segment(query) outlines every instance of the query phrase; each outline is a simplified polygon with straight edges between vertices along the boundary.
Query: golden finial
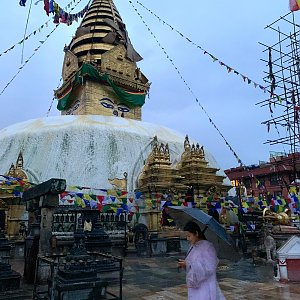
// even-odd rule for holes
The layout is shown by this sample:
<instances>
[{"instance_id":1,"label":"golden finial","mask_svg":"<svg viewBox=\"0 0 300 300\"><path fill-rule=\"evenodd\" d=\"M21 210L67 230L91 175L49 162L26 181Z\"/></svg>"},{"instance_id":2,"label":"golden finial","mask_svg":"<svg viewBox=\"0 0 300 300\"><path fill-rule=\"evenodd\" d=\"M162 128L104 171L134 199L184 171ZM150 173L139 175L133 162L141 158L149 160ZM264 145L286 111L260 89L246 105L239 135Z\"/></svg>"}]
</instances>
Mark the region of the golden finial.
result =
<instances>
[{"instance_id":1,"label":"golden finial","mask_svg":"<svg viewBox=\"0 0 300 300\"><path fill-rule=\"evenodd\" d=\"M20 152L18 158L17 157L16 168L18 169L22 169L23 167L23 161L24 163L22 152Z\"/></svg>"},{"instance_id":2,"label":"golden finial","mask_svg":"<svg viewBox=\"0 0 300 300\"><path fill-rule=\"evenodd\" d=\"M190 149L190 144L189 140L188 135L186 135L184 143L184 148L186 149Z\"/></svg>"}]
</instances>

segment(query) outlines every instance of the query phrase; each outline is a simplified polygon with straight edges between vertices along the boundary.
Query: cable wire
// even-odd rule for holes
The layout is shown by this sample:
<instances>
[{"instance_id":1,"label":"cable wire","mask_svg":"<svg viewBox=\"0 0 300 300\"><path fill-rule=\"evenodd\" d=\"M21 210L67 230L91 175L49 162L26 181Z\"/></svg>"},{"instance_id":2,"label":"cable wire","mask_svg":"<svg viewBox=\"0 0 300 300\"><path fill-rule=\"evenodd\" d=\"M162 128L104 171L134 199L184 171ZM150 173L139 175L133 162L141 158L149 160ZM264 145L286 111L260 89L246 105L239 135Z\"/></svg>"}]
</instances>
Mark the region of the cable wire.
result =
<instances>
[{"instance_id":1,"label":"cable wire","mask_svg":"<svg viewBox=\"0 0 300 300\"><path fill-rule=\"evenodd\" d=\"M242 161L229 143L223 134L219 129L206 110L200 102L199 100L187 82L178 68L175 64L173 60L168 54L165 49L158 40L157 38L150 28L144 20L142 16L139 12L135 6L132 1L129 0L129 2L149 32L155 40L158 45L164 53L167 58L173 66L175 69L177 73L194 98L197 103L200 107L209 120L209 121L214 127L225 142L225 143L232 153L240 165L243 165Z\"/></svg>"}]
</instances>

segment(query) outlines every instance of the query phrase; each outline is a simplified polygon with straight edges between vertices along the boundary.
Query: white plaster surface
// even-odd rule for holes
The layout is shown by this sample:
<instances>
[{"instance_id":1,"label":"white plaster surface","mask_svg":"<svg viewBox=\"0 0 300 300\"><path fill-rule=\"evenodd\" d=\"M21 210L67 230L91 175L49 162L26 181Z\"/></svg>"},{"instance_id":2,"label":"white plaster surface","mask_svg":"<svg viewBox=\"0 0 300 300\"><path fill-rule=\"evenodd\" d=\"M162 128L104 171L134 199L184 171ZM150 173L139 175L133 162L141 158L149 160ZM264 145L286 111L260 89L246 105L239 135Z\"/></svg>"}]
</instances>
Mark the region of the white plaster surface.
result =
<instances>
[{"instance_id":1,"label":"white plaster surface","mask_svg":"<svg viewBox=\"0 0 300 300\"><path fill-rule=\"evenodd\" d=\"M174 164L178 162L183 151L183 146L185 135L155 124L110 116L88 115L80 116L70 115L35 119L15 124L0 131L0 174L7 172L11 164L16 162L18 155L21 150L24 158L24 169L32 182L38 183L53 178L63 178L67 180L67 185L86 186L96 188L112 188L107 179L124 178L123 173L128 172L128 188L132 191L136 186L136 180L151 150L151 142L154 136L158 137L159 142L168 143L170 148L171 159ZM204 147L206 157L210 166L219 168L214 158ZM225 179L226 185L230 185L229 179ZM217 173L225 176L223 170ZM190 137L190 142L197 142Z\"/></svg>"},{"instance_id":2,"label":"white plaster surface","mask_svg":"<svg viewBox=\"0 0 300 300\"><path fill-rule=\"evenodd\" d=\"M277 250L277 254L280 260L281 259L300 259L300 238L297 236L292 236L288 241Z\"/></svg>"}]
</instances>

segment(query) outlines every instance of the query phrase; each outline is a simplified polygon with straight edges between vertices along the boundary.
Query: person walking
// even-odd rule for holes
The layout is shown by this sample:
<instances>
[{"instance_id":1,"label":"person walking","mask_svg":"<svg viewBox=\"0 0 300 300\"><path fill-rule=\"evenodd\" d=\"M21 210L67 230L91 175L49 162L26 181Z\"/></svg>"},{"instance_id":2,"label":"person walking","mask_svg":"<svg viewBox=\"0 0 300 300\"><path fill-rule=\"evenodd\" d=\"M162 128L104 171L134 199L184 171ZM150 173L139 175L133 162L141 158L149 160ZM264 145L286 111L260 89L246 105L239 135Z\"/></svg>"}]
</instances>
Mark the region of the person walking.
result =
<instances>
[{"instance_id":1,"label":"person walking","mask_svg":"<svg viewBox=\"0 0 300 300\"><path fill-rule=\"evenodd\" d=\"M213 244L206 240L205 236L197 223L190 221L185 225L184 229L187 233L187 239L191 245L184 260L178 260L178 267L185 268L186 270L186 281L188 289L188 300L226 300L219 287L216 276L216 272L219 261Z\"/></svg>"}]
</instances>

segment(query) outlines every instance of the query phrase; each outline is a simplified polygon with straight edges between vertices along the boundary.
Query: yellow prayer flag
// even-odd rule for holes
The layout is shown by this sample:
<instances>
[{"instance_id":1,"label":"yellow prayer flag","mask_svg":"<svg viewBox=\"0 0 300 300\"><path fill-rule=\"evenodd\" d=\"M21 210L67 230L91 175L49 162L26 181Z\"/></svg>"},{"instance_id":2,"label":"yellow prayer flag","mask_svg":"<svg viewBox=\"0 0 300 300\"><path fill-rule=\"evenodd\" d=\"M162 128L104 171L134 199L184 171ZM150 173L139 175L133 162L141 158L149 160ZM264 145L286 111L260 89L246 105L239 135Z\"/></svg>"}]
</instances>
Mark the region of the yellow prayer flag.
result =
<instances>
[{"instance_id":1,"label":"yellow prayer flag","mask_svg":"<svg viewBox=\"0 0 300 300\"><path fill-rule=\"evenodd\" d=\"M114 196L118 196L116 190L112 189L110 189L107 191L107 195Z\"/></svg>"},{"instance_id":2,"label":"yellow prayer flag","mask_svg":"<svg viewBox=\"0 0 300 300\"><path fill-rule=\"evenodd\" d=\"M242 207L245 208L249 208L249 204L248 206L247 202L242 202Z\"/></svg>"},{"instance_id":3,"label":"yellow prayer flag","mask_svg":"<svg viewBox=\"0 0 300 300\"><path fill-rule=\"evenodd\" d=\"M92 200L92 199L89 194L84 194L83 197L85 200L90 200L88 201Z\"/></svg>"}]
</instances>

